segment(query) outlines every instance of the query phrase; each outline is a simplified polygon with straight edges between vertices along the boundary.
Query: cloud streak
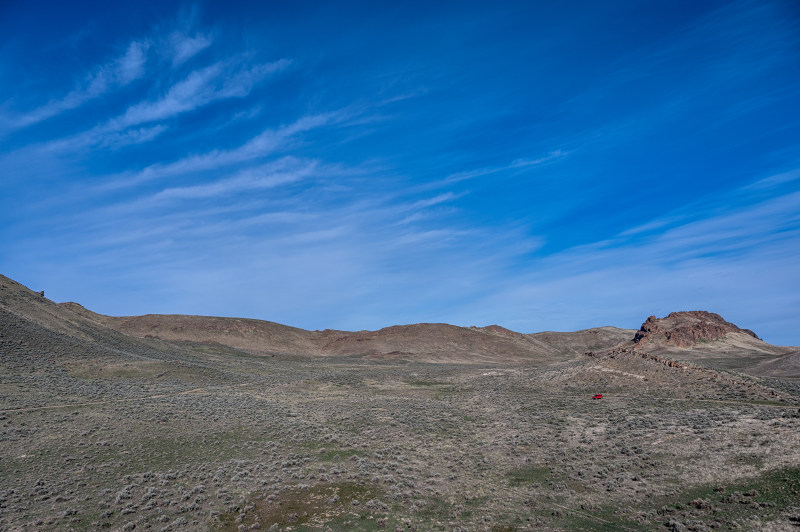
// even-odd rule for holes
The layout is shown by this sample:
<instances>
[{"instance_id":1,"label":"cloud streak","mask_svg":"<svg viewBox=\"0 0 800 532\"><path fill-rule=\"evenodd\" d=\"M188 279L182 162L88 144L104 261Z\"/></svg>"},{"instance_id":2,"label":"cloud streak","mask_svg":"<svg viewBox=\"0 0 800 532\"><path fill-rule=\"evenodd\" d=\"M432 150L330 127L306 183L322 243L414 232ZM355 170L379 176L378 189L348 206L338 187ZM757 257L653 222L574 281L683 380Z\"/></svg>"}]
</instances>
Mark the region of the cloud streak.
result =
<instances>
[{"instance_id":1,"label":"cloud streak","mask_svg":"<svg viewBox=\"0 0 800 532\"><path fill-rule=\"evenodd\" d=\"M138 172L123 176L105 185L105 189L115 189L136 186L143 183L172 176L195 172L202 172L264 157L273 154L277 149L286 145L292 138L301 133L325 126L340 123L348 116L340 111L303 117L292 123L278 128L268 129L236 148L228 150L215 150L201 154L189 156L171 163L160 163L149 166Z\"/></svg>"},{"instance_id":2,"label":"cloud streak","mask_svg":"<svg viewBox=\"0 0 800 532\"><path fill-rule=\"evenodd\" d=\"M120 88L142 77L145 71L146 55L148 43L140 41L135 41L129 44L124 55L109 63L99 66L86 76L85 80L77 87L60 99L54 100L19 117L13 123L14 128L22 128L45 120L78 107L113 90Z\"/></svg>"},{"instance_id":3,"label":"cloud streak","mask_svg":"<svg viewBox=\"0 0 800 532\"><path fill-rule=\"evenodd\" d=\"M277 161L243 170L232 177L215 181L207 184L182 187L167 188L153 196L153 201L179 199L193 199L216 198L244 192L266 189L297 182L319 173L319 164L314 161L300 161L290 156Z\"/></svg>"},{"instance_id":4,"label":"cloud streak","mask_svg":"<svg viewBox=\"0 0 800 532\"><path fill-rule=\"evenodd\" d=\"M180 65L196 55L211 45L212 41L208 35L200 34L191 37L176 32L171 35L169 40L171 48L172 60L173 67Z\"/></svg>"},{"instance_id":5,"label":"cloud streak","mask_svg":"<svg viewBox=\"0 0 800 532\"><path fill-rule=\"evenodd\" d=\"M144 123L167 119L197 109L215 101L231 98L241 98L247 96L255 85L270 75L287 67L291 62L285 58L268 64L262 64L238 71L231 72L222 62L193 72L184 80L173 85L162 98L154 101L141 102L131 107L120 117L112 120L102 129L117 130Z\"/></svg>"},{"instance_id":6,"label":"cloud streak","mask_svg":"<svg viewBox=\"0 0 800 532\"><path fill-rule=\"evenodd\" d=\"M778 331L770 323L770 318L781 319L782 310L794 304L791 290L787 293L779 288L797 285L791 270L800 258L800 191L747 204L730 207L722 197L716 205L708 205L692 219L671 215L644 224L648 231L624 231L616 238L564 250L538 260L533 273L509 280L508 285L482 302L487 308L496 308L501 301L517 310L518 315L504 318L516 329L534 331L548 323L551 328L574 329L576 322L585 327L596 326L596 316L603 314L609 323L636 327L647 315L694 309L727 310L727 318L757 329L759 324L768 335L768 341L789 343L792 334ZM757 302L772 293L775 306L767 311ZM536 302L560 301L554 308L545 309ZM730 195L749 189L748 184ZM752 304L732 305L737 300ZM772 272L770 276L761 275L764 270Z\"/></svg>"},{"instance_id":7,"label":"cloud streak","mask_svg":"<svg viewBox=\"0 0 800 532\"><path fill-rule=\"evenodd\" d=\"M131 106L121 115L81 133L43 144L37 148L48 153L61 152L72 152L95 146L106 147L110 146L117 147L124 145L127 138L132 145L154 139L158 134L145 135L146 131L152 133L164 131L167 126L161 124L147 128L134 129L139 125L153 122L169 120L186 113L190 113L215 102L248 96L255 86L270 75L286 68L292 61L282 59L271 63L262 64L241 70L232 70L221 62L192 72L184 79L172 85L162 97L155 100L140 102Z\"/></svg>"},{"instance_id":8,"label":"cloud streak","mask_svg":"<svg viewBox=\"0 0 800 532\"><path fill-rule=\"evenodd\" d=\"M504 172L546 165L554 163L568 156L568 153L559 149L551 152L544 156L533 159L527 159L525 158L517 159L506 165L494 167L482 168L454 173L449 175L444 179L436 183L439 185L448 185L481 177L488 176Z\"/></svg>"}]
</instances>

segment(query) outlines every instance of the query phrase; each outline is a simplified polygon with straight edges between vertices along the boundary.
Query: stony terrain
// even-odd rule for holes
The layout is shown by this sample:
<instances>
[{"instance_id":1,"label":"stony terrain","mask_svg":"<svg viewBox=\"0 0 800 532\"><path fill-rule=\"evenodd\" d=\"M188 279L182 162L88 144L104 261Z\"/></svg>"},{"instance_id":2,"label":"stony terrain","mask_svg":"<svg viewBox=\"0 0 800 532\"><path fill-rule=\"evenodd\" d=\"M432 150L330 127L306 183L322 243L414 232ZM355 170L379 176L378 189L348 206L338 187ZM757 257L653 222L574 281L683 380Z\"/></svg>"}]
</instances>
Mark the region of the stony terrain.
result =
<instances>
[{"instance_id":1,"label":"stony terrain","mask_svg":"<svg viewBox=\"0 0 800 532\"><path fill-rule=\"evenodd\" d=\"M685 348L691 347L701 341L713 341L721 339L730 334L742 334L758 339L757 335L753 331L742 329L735 325L726 321L720 315L704 311L684 311L672 313L662 319L652 316L648 317L635 336L633 341L641 346L649 343L660 342L667 345Z\"/></svg>"},{"instance_id":2,"label":"stony terrain","mask_svg":"<svg viewBox=\"0 0 800 532\"><path fill-rule=\"evenodd\" d=\"M708 313L676 313L644 322L645 341L634 331L606 327L573 333L520 334L495 326L473 329L434 324L393 327L378 331L308 331L255 320L170 316L113 318L93 313L75 304L56 304L5 277L0 279L0 530L616 530L798 530L800 516L800 375L797 349L771 346L733 325L720 336L723 319Z\"/></svg>"}]
</instances>

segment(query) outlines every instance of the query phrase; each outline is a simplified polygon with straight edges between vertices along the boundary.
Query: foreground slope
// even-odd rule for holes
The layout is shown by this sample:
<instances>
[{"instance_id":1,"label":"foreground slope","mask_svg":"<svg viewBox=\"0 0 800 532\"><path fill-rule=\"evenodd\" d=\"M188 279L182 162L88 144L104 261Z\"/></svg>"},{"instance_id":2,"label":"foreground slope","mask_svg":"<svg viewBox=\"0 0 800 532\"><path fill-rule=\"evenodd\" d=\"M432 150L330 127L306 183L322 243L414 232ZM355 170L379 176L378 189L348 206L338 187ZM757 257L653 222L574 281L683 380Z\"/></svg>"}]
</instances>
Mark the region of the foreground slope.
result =
<instances>
[{"instance_id":1,"label":"foreground slope","mask_svg":"<svg viewBox=\"0 0 800 532\"><path fill-rule=\"evenodd\" d=\"M4 282L0 310L0 530L449 530L791 530L800 519L796 502L800 489L800 385L791 379L772 379L675 359L636 346L631 333L625 343L586 355L577 351L603 332L576 339L557 332L543 342L566 354L553 363L421 363L408 356L301 355L266 357L217 343L127 336L101 323L104 318L60 307L17 284ZM404 328L370 338L381 331L352 333L378 350L380 341L411 343ZM515 333L488 329L505 339Z\"/></svg>"}]
</instances>

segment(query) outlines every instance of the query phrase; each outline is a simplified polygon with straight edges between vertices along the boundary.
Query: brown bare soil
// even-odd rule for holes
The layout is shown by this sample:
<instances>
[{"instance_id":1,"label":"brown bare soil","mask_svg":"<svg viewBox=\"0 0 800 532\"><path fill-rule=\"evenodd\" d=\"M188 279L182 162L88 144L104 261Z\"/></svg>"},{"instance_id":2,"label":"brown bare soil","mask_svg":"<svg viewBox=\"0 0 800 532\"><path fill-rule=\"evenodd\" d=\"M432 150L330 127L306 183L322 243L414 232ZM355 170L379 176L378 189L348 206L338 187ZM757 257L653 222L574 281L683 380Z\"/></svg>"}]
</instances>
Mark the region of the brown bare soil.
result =
<instances>
[{"instance_id":1,"label":"brown bare soil","mask_svg":"<svg viewBox=\"0 0 800 532\"><path fill-rule=\"evenodd\" d=\"M186 316L106 317L72 304L57 304L9 279L0 276L0 530L491 530L796 530L800 519L800 388L796 348L773 347L740 330L716 331L718 323L694 312L658 323L660 339L634 343L635 331L604 327L571 333L521 334L498 327L466 328L434 323L392 327L376 331L307 331L256 320ZM665 341L674 330L695 343L679 346Z\"/></svg>"},{"instance_id":2,"label":"brown bare soil","mask_svg":"<svg viewBox=\"0 0 800 532\"><path fill-rule=\"evenodd\" d=\"M95 322L136 337L218 343L257 355L291 355L358 356L386 359L412 359L419 362L447 362L465 364L496 363L549 363L579 354L591 349L600 349L613 346L632 337L634 331L612 327L604 327L571 333L547 333L522 334L494 325L486 327L459 327L447 324L420 324L393 326L376 331L363 331L353 332L332 330L308 331L271 322L251 319L173 315L152 315L121 317L105 316L89 311L76 303L62 303L61 307Z\"/></svg>"}]
</instances>

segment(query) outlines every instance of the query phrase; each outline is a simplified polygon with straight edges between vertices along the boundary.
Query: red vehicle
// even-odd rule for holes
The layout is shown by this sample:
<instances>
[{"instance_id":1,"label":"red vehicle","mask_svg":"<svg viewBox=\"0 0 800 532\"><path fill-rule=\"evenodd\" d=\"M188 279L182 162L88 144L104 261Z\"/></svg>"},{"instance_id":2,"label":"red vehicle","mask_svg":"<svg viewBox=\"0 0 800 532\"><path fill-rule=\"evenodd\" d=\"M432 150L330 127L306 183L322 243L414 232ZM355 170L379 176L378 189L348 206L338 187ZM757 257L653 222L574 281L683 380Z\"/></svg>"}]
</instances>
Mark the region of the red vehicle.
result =
<instances>
[{"instance_id":1,"label":"red vehicle","mask_svg":"<svg viewBox=\"0 0 800 532\"><path fill-rule=\"evenodd\" d=\"M602 399L603 397L603 395L601 394L596 394L591 398L595 400Z\"/></svg>"}]
</instances>

